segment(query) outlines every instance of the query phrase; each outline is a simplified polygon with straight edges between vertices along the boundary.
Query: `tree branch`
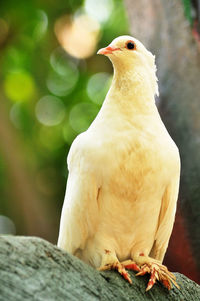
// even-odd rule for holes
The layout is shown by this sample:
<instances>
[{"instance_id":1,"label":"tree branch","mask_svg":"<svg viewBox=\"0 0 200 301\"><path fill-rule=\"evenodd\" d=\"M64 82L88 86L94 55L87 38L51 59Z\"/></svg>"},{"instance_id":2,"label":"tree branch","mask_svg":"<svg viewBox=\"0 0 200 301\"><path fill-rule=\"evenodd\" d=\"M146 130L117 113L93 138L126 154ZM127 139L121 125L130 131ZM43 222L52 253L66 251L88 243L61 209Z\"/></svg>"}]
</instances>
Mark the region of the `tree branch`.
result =
<instances>
[{"instance_id":1,"label":"tree branch","mask_svg":"<svg viewBox=\"0 0 200 301\"><path fill-rule=\"evenodd\" d=\"M110 271L100 272L90 267L75 257L61 250L44 240L32 237L22 237L0 236L0 300L14 301L31 300L49 301L62 300L85 300L89 301L102 300L130 300L141 301L145 300L164 301L170 300L171 301L195 301L199 300L200 292L200 287L194 282L180 274L176 273L177 281L182 289L179 290L175 288L168 292L161 284L156 284L147 294L145 290L148 280L148 276L139 277L135 277L134 273L130 273L133 280L133 285L131 285L122 278L119 274L114 271Z\"/></svg>"}]
</instances>

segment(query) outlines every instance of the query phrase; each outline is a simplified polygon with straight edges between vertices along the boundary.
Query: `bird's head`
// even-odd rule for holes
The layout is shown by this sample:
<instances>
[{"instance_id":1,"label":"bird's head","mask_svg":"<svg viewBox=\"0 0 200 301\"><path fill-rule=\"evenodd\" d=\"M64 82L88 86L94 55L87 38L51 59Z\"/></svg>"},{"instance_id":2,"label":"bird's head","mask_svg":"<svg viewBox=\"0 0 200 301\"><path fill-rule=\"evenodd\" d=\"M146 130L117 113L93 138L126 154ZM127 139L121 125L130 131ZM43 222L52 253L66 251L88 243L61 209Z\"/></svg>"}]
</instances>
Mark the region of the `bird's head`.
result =
<instances>
[{"instance_id":1,"label":"bird's head","mask_svg":"<svg viewBox=\"0 0 200 301\"><path fill-rule=\"evenodd\" d=\"M99 50L96 54L101 54L107 56L112 62L116 71L122 75L132 70L136 70L137 75L139 70L143 70L146 75L150 81L153 89L154 94L158 94L158 89L156 73L155 56L149 51L145 47L140 41L135 38L125 35L127 36L122 36L118 37L111 42L108 46Z\"/></svg>"}]
</instances>

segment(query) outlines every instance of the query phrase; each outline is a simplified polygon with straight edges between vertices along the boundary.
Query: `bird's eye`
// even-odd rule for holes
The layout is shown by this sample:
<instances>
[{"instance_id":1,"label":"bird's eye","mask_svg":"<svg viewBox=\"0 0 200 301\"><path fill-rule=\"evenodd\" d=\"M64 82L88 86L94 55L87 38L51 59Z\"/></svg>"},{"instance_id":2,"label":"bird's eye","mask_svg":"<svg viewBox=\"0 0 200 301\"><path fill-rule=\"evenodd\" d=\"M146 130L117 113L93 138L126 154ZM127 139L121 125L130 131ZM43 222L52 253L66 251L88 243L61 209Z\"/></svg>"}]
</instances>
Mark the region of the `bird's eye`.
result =
<instances>
[{"instance_id":1,"label":"bird's eye","mask_svg":"<svg viewBox=\"0 0 200 301\"><path fill-rule=\"evenodd\" d=\"M135 44L133 41L128 41L126 44L126 48L130 50L132 50L136 49L136 45Z\"/></svg>"}]
</instances>

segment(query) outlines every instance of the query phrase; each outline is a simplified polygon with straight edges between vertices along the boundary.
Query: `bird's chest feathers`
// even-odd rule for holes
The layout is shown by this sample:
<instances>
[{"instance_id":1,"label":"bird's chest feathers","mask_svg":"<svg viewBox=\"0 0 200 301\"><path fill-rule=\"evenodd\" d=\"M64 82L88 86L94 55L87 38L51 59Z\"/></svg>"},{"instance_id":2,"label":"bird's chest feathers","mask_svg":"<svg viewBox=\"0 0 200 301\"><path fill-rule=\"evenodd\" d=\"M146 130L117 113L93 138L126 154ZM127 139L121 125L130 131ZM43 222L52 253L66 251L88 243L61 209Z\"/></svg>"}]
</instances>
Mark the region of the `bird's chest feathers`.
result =
<instances>
[{"instance_id":1,"label":"bird's chest feathers","mask_svg":"<svg viewBox=\"0 0 200 301\"><path fill-rule=\"evenodd\" d=\"M153 133L153 128L150 127L149 129L143 132L138 128L133 128L132 130L113 133L111 134L112 139L105 142L103 148L103 152L101 153L102 163L102 178L104 183L112 193L125 199L132 199L134 193L137 199L137 195L144 194L144 189L146 189L148 194L155 189L155 186L164 187L170 175L172 166L171 157L172 151L170 145L171 141L169 141L167 136L159 136L158 133Z\"/></svg>"}]
</instances>

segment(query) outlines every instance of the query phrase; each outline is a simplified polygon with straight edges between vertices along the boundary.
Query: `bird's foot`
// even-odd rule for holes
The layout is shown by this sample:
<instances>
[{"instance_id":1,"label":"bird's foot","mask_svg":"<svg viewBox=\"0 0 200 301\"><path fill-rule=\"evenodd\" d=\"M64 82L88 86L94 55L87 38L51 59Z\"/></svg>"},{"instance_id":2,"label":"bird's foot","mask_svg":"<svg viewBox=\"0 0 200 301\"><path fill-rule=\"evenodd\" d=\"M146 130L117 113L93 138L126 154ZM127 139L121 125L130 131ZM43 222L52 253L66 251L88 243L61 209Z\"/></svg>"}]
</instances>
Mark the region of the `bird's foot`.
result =
<instances>
[{"instance_id":1,"label":"bird's foot","mask_svg":"<svg viewBox=\"0 0 200 301\"><path fill-rule=\"evenodd\" d=\"M131 270L138 272L142 271L141 270L139 266L132 260L128 260L124 261L121 263L126 269Z\"/></svg>"},{"instance_id":2,"label":"bird's foot","mask_svg":"<svg viewBox=\"0 0 200 301\"><path fill-rule=\"evenodd\" d=\"M116 262L109 264L104 265L104 266L99 268L99 270L103 271L106 270L111 270L113 269L118 271L123 277L126 280L130 283L132 283L132 281L129 274L126 269L137 271L140 271L140 269L134 261L128 260L121 263L120 262Z\"/></svg>"},{"instance_id":3,"label":"bird's foot","mask_svg":"<svg viewBox=\"0 0 200 301\"><path fill-rule=\"evenodd\" d=\"M156 280L160 281L169 291L172 288L173 284L178 288L180 288L177 283L175 275L168 270L167 267L159 263L155 262L142 264L140 272L136 274L136 276L140 276L144 275L148 273L150 274L150 278L147 286L146 291L150 290L153 286L155 284Z\"/></svg>"}]
</instances>

